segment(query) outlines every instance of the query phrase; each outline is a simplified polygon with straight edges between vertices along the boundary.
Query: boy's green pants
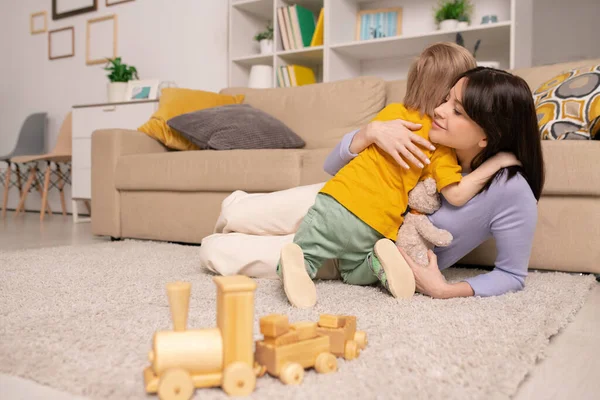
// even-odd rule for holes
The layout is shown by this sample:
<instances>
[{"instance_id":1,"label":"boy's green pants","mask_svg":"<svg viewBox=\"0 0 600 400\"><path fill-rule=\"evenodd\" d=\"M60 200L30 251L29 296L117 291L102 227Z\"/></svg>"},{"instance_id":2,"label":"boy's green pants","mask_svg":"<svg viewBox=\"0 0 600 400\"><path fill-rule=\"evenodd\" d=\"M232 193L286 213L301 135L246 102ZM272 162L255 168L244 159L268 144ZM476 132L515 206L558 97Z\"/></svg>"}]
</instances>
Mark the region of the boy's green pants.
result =
<instances>
[{"instance_id":1,"label":"boy's green pants","mask_svg":"<svg viewBox=\"0 0 600 400\"><path fill-rule=\"evenodd\" d=\"M374 244L384 237L362 221L334 199L328 195L319 193L316 198L315 204L311 207L301 223L293 241L300 246L303 251L308 274L314 279L318 270L323 264L326 259L338 259L340 275L345 283L357 285L370 285L379 281L369 265L372 261ZM277 270L280 274L280 266L278 265Z\"/></svg>"}]
</instances>

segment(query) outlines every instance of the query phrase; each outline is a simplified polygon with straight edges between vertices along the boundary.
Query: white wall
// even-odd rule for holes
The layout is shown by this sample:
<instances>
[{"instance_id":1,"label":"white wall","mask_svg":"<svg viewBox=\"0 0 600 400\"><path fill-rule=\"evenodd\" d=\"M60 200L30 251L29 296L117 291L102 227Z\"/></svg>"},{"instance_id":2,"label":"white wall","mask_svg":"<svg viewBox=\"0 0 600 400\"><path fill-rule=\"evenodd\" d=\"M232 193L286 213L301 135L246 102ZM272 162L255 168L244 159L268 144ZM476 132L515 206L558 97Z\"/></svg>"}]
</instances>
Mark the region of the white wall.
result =
<instances>
[{"instance_id":1,"label":"white wall","mask_svg":"<svg viewBox=\"0 0 600 400\"><path fill-rule=\"evenodd\" d=\"M106 8L104 0L98 0L98 11L52 21L51 0L0 0L0 136L0 155L13 148L21 125L26 116L33 112L45 111L50 115L46 145L47 151L53 148L62 119L74 104L106 102L106 85L108 81L103 65L89 66L85 65L85 32L86 20L112 14L118 14L118 48L124 62L136 66L142 79L156 78L162 81L174 81L180 87L216 91L227 85L227 40L228 2L224 0L137 0ZM75 57L48 61L48 34L31 35L29 31L29 19L31 12L48 11L48 30L71 26L75 27ZM37 193L31 193L26 205L27 209L39 209L40 202ZM55 212L61 208L57 193L52 193L51 206ZM18 202L17 190L12 190L8 207L14 208Z\"/></svg>"},{"instance_id":2,"label":"white wall","mask_svg":"<svg viewBox=\"0 0 600 400\"><path fill-rule=\"evenodd\" d=\"M533 50L532 61L533 65L543 65L585 59L591 59L600 57L600 50L598 29L600 17L600 0L535 0L533 11Z\"/></svg>"}]
</instances>

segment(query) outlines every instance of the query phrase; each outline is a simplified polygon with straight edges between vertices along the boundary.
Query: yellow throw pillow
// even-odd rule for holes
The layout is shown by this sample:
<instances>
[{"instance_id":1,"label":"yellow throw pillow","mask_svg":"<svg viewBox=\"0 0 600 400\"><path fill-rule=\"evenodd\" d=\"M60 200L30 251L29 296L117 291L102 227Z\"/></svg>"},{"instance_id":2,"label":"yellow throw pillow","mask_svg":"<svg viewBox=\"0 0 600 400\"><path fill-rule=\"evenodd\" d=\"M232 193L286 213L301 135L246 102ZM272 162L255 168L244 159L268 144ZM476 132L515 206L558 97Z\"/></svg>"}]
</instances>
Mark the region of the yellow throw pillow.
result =
<instances>
[{"instance_id":1,"label":"yellow throw pillow","mask_svg":"<svg viewBox=\"0 0 600 400\"><path fill-rule=\"evenodd\" d=\"M159 108L145 124L138 128L139 131L143 132L159 141L169 148L177 150L196 150L199 148L177 132L173 130L167 125L167 121L174 117L191 112L219 106L234 104L241 104L244 99L244 95L222 95L217 93L198 90L179 88L166 88L162 90L159 102Z\"/></svg>"},{"instance_id":2,"label":"yellow throw pillow","mask_svg":"<svg viewBox=\"0 0 600 400\"><path fill-rule=\"evenodd\" d=\"M592 139L600 141L600 64L576 69L563 73L542 84L538 89L533 92L537 116L542 139L552 140L581 139L587 140Z\"/></svg>"}]
</instances>

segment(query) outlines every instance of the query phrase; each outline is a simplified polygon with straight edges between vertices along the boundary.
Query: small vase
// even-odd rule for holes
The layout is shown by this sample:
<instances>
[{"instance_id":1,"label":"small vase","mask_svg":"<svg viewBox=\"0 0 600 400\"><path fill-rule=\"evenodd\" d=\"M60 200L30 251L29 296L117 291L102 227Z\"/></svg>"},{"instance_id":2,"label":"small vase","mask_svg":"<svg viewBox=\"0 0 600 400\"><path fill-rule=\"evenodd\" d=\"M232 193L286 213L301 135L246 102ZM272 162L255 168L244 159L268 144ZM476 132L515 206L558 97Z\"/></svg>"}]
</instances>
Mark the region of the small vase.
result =
<instances>
[{"instance_id":1,"label":"small vase","mask_svg":"<svg viewBox=\"0 0 600 400\"><path fill-rule=\"evenodd\" d=\"M109 82L108 87L108 102L111 103L117 102L121 102L125 101L126 94L128 86L128 83L124 82Z\"/></svg>"},{"instance_id":2,"label":"small vase","mask_svg":"<svg viewBox=\"0 0 600 400\"><path fill-rule=\"evenodd\" d=\"M466 21L459 21L456 28L460 30L463 29L465 29L469 27L469 23Z\"/></svg>"},{"instance_id":3,"label":"small vase","mask_svg":"<svg viewBox=\"0 0 600 400\"><path fill-rule=\"evenodd\" d=\"M271 39L264 39L259 42L260 46L260 54L272 54L273 52L273 40Z\"/></svg>"},{"instance_id":4,"label":"small vase","mask_svg":"<svg viewBox=\"0 0 600 400\"><path fill-rule=\"evenodd\" d=\"M249 78L248 87L251 88L273 88L273 67L268 65L255 65L251 67Z\"/></svg>"},{"instance_id":5,"label":"small vase","mask_svg":"<svg viewBox=\"0 0 600 400\"><path fill-rule=\"evenodd\" d=\"M459 21L455 19L448 19L440 22L439 27L440 25L440 30L445 31L451 30L455 30Z\"/></svg>"}]
</instances>

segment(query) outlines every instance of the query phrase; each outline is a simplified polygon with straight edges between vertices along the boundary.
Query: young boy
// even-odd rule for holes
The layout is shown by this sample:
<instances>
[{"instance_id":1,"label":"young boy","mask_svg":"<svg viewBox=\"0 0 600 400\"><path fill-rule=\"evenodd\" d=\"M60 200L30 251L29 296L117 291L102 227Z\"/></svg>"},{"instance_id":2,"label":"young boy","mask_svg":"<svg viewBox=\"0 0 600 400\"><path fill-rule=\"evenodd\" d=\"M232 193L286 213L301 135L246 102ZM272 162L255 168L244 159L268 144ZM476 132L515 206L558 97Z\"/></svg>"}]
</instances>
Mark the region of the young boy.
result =
<instances>
[{"instance_id":1,"label":"young boy","mask_svg":"<svg viewBox=\"0 0 600 400\"><path fill-rule=\"evenodd\" d=\"M302 308L312 307L316 302L316 290L313 282L318 270L326 259L338 259L341 277L346 284L371 285L384 275L382 282L394 297L409 297L414 294L415 284L412 272L394 245L408 202L408 193L424 176L431 176L436 180L437 188L448 202L456 206L463 205L481 190L487 178L497 172L498 168L480 168L463 178L453 149L438 145L435 151L423 150L431 162L422 169L416 168L405 170L388 154L375 145L371 145L345 166L323 187L302 222L291 244L284 246L277 270L282 279L287 297L294 306ZM443 102L451 87L454 77L476 66L475 60L467 50L452 43L439 43L426 48L412 65L408 75L407 88L404 104L390 104L375 117L375 122L402 119L423 125L416 133L428 140L432 124L433 110Z\"/></svg>"}]
</instances>

